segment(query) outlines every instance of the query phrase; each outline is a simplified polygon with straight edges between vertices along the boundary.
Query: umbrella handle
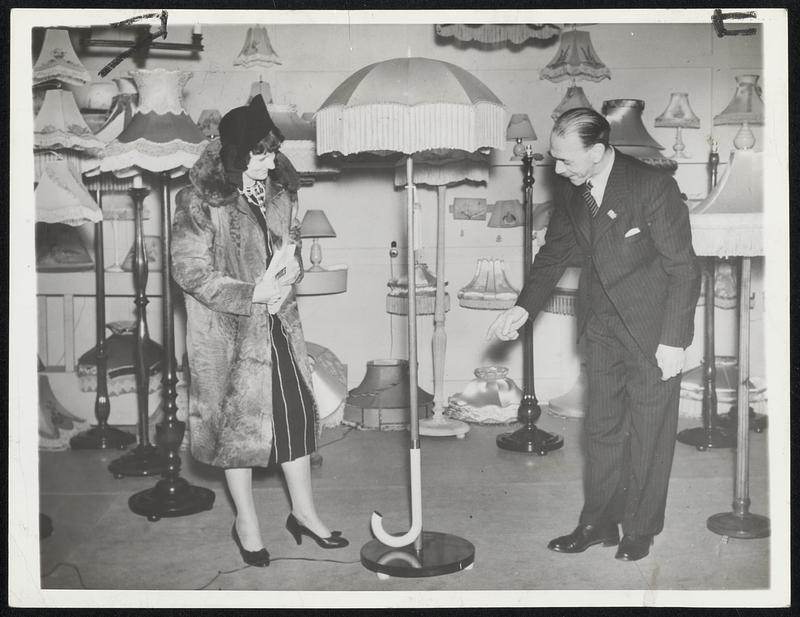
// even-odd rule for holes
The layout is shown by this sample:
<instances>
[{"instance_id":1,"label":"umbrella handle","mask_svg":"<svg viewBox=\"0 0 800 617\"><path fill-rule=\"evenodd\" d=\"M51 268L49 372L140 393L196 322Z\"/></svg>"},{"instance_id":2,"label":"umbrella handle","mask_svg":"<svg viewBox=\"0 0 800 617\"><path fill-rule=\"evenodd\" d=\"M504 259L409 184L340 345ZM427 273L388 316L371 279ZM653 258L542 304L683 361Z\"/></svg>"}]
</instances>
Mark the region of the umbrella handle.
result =
<instances>
[{"instance_id":1,"label":"umbrella handle","mask_svg":"<svg viewBox=\"0 0 800 617\"><path fill-rule=\"evenodd\" d=\"M413 448L409 451L411 492L411 527L405 534L397 536L389 534L383 529L382 520L382 515L374 511L371 518L371 529L376 538L384 545L396 548L404 547L414 542L419 536L422 530L421 480L420 448Z\"/></svg>"}]
</instances>

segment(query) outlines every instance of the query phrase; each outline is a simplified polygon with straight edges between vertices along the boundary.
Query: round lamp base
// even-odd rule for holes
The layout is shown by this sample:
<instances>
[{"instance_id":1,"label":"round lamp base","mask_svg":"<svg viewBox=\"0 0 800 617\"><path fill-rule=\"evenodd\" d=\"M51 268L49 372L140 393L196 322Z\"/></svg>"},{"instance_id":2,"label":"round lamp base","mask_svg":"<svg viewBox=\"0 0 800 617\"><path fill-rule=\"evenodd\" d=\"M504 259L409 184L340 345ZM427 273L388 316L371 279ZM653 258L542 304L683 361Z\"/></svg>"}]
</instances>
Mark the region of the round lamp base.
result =
<instances>
[{"instance_id":1,"label":"round lamp base","mask_svg":"<svg viewBox=\"0 0 800 617\"><path fill-rule=\"evenodd\" d=\"M70 448L75 449L124 449L129 445L136 441L136 436L130 433L108 426L104 427L94 426L74 436L70 440Z\"/></svg>"},{"instance_id":2,"label":"round lamp base","mask_svg":"<svg viewBox=\"0 0 800 617\"><path fill-rule=\"evenodd\" d=\"M409 578L428 577L454 573L469 568L474 562L475 549L472 543L460 537L440 532L423 531L421 535L421 548L419 553L412 544L399 548L389 547L377 540L373 540L364 545L361 550L361 562L368 569L385 576Z\"/></svg>"},{"instance_id":3,"label":"round lamp base","mask_svg":"<svg viewBox=\"0 0 800 617\"><path fill-rule=\"evenodd\" d=\"M697 450L702 451L709 449L730 448L735 448L737 437L735 430L732 432L724 428L718 426L707 430L702 427L697 427L681 431L677 436L677 441L686 445L695 446Z\"/></svg>"},{"instance_id":4,"label":"round lamp base","mask_svg":"<svg viewBox=\"0 0 800 617\"><path fill-rule=\"evenodd\" d=\"M423 436L443 437L454 436L462 440L470 430L470 426L464 422L434 414L432 417L421 419L419 421L419 434Z\"/></svg>"},{"instance_id":5,"label":"round lamp base","mask_svg":"<svg viewBox=\"0 0 800 617\"><path fill-rule=\"evenodd\" d=\"M191 485L184 478L180 478L172 485L165 480L161 480L155 487L136 493L129 498L129 508L136 514L147 517L149 521L154 522L163 517L176 517L185 516L212 509L215 499L215 493L209 489Z\"/></svg>"},{"instance_id":6,"label":"round lamp base","mask_svg":"<svg viewBox=\"0 0 800 617\"><path fill-rule=\"evenodd\" d=\"M497 446L502 449L520 452L535 453L541 456L545 455L550 451L558 449L563 446L563 438L558 435L554 435L539 429L534 426L530 429L526 426L514 432L503 433L497 436L496 441Z\"/></svg>"},{"instance_id":7,"label":"round lamp base","mask_svg":"<svg viewBox=\"0 0 800 617\"><path fill-rule=\"evenodd\" d=\"M769 518L759 515L748 513L741 515L731 512L715 514L707 519L707 526L709 530L719 535L740 539L751 539L768 537L770 534L770 523Z\"/></svg>"}]
</instances>

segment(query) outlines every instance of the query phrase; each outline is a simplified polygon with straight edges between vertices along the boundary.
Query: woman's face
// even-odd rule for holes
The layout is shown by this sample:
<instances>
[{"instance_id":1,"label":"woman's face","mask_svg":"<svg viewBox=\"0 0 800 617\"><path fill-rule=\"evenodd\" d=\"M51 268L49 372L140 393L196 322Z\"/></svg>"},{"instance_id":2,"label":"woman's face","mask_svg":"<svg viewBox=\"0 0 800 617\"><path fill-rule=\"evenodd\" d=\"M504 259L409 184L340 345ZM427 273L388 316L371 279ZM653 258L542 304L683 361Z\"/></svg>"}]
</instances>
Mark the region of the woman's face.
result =
<instances>
[{"instance_id":1,"label":"woman's face","mask_svg":"<svg viewBox=\"0 0 800 617\"><path fill-rule=\"evenodd\" d=\"M247 167L244 173L254 180L266 180L269 171L275 168L275 152L265 152L258 154L251 152Z\"/></svg>"}]
</instances>

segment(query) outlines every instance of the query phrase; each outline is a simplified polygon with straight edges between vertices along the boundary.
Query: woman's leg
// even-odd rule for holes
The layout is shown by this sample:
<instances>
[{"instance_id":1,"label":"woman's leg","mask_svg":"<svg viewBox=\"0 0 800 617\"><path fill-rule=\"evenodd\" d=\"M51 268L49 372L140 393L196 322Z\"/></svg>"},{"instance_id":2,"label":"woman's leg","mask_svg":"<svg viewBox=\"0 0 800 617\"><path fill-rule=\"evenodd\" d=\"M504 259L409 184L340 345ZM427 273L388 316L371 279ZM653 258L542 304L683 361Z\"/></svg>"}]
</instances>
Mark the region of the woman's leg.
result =
<instances>
[{"instance_id":1,"label":"woman's leg","mask_svg":"<svg viewBox=\"0 0 800 617\"><path fill-rule=\"evenodd\" d=\"M300 523L324 539L332 534L327 526L322 522L317 513L314 503L311 485L310 456L308 455L281 464L291 498L292 512Z\"/></svg>"},{"instance_id":2,"label":"woman's leg","mask_svg":"<svg viewBox=\"0 0 800 617\"><path fill-rule=\"evenodd\" d=\"M252 468L231 468L225 470L225 478L236 509L236 529L244 549L250 551L257 551L264 548L257 516L252 489Z\"/></svg>"}]
</instances>

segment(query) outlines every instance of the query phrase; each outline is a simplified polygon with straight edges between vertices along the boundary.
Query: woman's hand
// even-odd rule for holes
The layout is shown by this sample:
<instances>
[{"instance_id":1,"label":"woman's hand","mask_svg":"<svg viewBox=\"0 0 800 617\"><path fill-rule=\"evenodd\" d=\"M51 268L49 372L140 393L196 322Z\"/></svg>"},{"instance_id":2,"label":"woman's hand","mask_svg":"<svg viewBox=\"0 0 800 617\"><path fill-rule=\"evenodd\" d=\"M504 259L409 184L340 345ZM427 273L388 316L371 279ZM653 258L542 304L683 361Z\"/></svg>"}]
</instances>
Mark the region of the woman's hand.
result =
<instances>
[{"instance_id":1,"label":"woman's hand","mask_svg":"<svg viewBox=\"0 0 800 617\"><path fill-rule=\"evenodd\" d=\"M275 277L266 275L266 272L256 283L253 292L253 303L268 304L279 299L281 295L281 286L279 282Z\"/></svg>"},{"instance_id":2,"label":"woman's hand","mask_svg":"<svg viewBox=\"0 0 800 617\"><path fill-rule=\"evenodd\" d=\"M300 267L297 259L291 259L285 267L284 271L278 279L279 285L291 285L296 282L300 274Z\"/></svg>"}]
</instances>

